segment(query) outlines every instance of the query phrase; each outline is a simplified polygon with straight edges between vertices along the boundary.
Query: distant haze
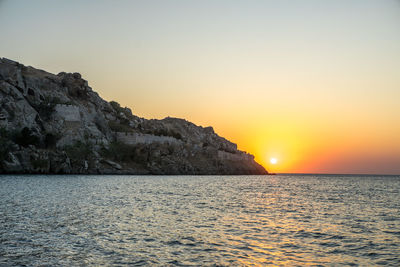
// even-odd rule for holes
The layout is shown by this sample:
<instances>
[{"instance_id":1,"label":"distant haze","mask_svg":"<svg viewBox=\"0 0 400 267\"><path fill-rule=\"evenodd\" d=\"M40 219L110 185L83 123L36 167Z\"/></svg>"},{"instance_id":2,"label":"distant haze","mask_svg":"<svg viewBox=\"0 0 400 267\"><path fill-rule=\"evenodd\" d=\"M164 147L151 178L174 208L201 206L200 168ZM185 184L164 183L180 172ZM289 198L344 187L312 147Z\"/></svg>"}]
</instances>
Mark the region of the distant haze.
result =
<instances>
[{"instance_id":1,"label":"distant haze","mask_svg":"<svg viewBox=\"0 0 400 267\"><path fill-rule=\"evenodd\" d=\"M218 134L238 144L239 148L255 155L257 160L272 172L363 173L400 174L400 2L395 0L377 1L373 0L323 1L318 0L288 1L150 1L0 1L0 57L5 57L56 73L61 71L80 72L92 88L107 100L114 100L131 108L134 114L148 118L180 117L204 126L212 125ZM270 164L271 158L277 158L277 164Z\"/></svg>"}]
</instances>

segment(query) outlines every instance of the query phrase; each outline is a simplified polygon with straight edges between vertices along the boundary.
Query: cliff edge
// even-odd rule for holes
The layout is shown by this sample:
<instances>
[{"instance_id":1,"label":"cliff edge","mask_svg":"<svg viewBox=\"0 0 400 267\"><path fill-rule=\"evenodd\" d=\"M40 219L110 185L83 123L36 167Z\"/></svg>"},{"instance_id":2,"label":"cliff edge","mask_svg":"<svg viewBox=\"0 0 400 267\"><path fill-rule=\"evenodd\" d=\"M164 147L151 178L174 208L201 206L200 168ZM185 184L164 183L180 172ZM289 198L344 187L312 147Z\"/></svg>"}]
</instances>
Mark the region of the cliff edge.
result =
<instances>
[{"instance_id":1,"label":"cliff edge","mask_svg":"<svg viewBox=\"0 0 400 267\"><path fill-rule=\"evenodd\" d=\"M149 120L133 115L129 108L124 108L114 101L108 102L104 100L90 88L87 81L83 79L79 73L68 73L62 72L56 75L32 67L28 67L6 58L0 58L0 173L87 174L236 174L268 174L266 170L254 160L253 156L237 149L235 144L217 135L211 127L201 127L185 120L170 117L160 120Z\"/></svg>"}]
</instances>

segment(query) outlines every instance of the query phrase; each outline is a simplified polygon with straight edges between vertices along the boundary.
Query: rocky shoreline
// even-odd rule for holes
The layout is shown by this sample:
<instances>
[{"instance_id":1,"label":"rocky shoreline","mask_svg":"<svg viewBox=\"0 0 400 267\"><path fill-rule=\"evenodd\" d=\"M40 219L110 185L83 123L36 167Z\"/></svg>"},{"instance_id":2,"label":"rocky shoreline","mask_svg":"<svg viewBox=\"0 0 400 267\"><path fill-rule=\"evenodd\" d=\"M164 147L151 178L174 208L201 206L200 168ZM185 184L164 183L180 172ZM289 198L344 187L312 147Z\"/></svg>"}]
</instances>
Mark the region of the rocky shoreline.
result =
<instances>
[{"instance_id":1,"label":"rocky shoreline","mask_svg":"<svg viewBox=\"0 0 400 267\"><path fill-rule=\"evenodd\" d=\"M68 73L62 72L56 75L0 57L0 173L51 174L155 174L159 175L174 174L196 175L247 174L269 174L266 170L254 160L253 156L237 149L235 144L216 134L212 127L201 127L182 119L168 117L162 120L146 119L133 115L130 109L122 107L115 101L107 102L89 87L88 82L78 73Z\"/></svg>"}]
</instances>

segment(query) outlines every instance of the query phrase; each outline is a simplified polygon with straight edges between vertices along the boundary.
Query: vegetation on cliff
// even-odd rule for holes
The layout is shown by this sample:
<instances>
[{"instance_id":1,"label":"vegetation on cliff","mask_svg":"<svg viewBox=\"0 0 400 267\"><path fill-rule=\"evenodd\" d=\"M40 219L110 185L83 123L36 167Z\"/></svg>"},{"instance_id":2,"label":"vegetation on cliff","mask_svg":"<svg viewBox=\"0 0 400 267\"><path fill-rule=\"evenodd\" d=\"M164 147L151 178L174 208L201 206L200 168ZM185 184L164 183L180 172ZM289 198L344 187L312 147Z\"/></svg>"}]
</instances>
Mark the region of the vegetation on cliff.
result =
<instances>
[{"instance_id":1,"label":"vegetation on cliff","mask_svg":"<svg viewBox=\"0 0 400 267\"><path fill-rule=\"evenodd\" d=\"M0 61L0 173L115 173L138 174L267 174L266 170L254 161L254 156L238 150L236 145L217 135L211 127L201 127L182 119L168 118L161 120L149 120L133 115L130 109L122 107L115 101L108 102L99 97L89 86L79 73L68 73L62 72L56 75L31 67L27 67L3 57Z\"/></svg>"}]
</instances>

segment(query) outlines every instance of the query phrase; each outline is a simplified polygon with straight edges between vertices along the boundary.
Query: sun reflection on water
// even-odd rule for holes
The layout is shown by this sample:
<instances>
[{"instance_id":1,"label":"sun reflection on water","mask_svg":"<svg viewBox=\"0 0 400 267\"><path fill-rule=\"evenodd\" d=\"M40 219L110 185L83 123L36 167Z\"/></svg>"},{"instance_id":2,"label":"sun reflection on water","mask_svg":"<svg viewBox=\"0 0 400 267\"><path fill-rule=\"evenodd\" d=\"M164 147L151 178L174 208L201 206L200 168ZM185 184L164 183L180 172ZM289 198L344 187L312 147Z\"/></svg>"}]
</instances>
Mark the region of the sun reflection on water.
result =
<instances>
[{"instance_id":1,"label":"sun reflection on water","mask_svg":"<svg viewBox=\"0 0 400 267\"><path fill-rule=\"evenodd\" d=\"M399 265L398 254L400 219L397 204L400 200L400 180L343 177L275 176L228 177L151 177L107 176L85 177L71 181L72 178L26 177L0 180L1 214L2 255L0 265L78 265L82 263L89 265L183 265L262 266L267 264L287 266L298 265L328 265L334 263L340 265L356 264L361 265ZM15 255L25 255L23 261ZM14 242L27 239L33 242Z\"/></svg>"}]
</instances>

